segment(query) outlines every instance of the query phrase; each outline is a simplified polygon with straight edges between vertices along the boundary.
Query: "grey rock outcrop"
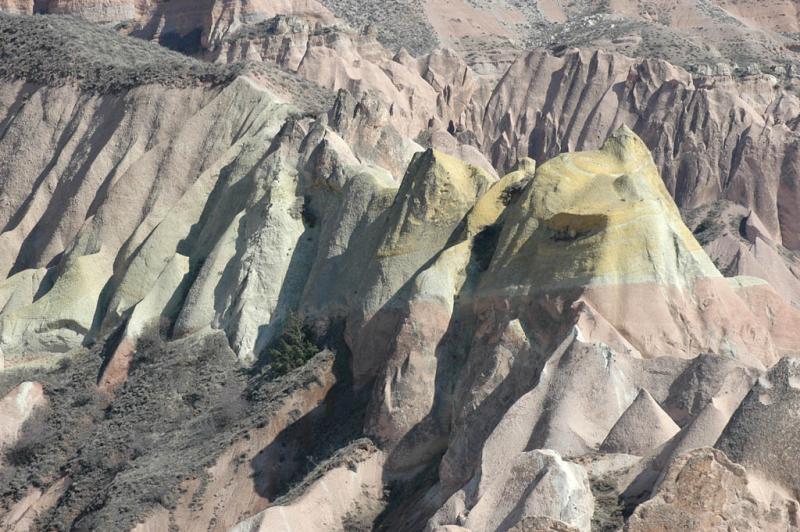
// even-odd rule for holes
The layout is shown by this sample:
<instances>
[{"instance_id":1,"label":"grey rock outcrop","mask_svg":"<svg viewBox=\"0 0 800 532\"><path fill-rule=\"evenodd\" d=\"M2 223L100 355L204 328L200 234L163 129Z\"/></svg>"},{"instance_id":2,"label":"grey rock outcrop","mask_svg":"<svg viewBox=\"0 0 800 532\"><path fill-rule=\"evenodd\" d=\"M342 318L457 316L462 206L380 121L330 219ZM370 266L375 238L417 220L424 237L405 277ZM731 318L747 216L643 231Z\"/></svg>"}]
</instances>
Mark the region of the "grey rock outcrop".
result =
<instances>
[{"instance_id":1,"label":"grey rock outcrop","mask_svg":"<svg viewBox=\"0 0 800 532\"><path fill-rule=\"evenodd\" d=\"M644 388L615 424L601 445L599 450L607 452L630 454L642 456L653 451L680 431L679 427L659 405Z\"/></svg>"},{"instance_id":2,"label":"grey rock outcrop","mask_svg":"<svg viewBox=\"0 0 800 532\"><path fill-rule=\"evenodd\" d=\"M794 467L786 467L800 453L800 423L798 419L800 412L800 359L786 356L758 380L734 414L715 446L726 453L731 459L747 469L782 487L795 498L800 497L800 472Z\"/></svg>"}]
</instances>

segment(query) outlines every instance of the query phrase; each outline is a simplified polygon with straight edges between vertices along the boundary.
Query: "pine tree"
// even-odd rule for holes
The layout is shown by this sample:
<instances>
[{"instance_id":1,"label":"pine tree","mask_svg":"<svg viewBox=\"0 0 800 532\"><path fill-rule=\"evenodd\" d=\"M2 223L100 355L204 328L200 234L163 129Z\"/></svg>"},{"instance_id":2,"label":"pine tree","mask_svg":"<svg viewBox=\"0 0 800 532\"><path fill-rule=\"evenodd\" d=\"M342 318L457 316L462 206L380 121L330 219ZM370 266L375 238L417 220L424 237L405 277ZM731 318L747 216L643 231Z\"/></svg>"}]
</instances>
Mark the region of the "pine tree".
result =
<instances>
[{"instance_id":1,"label":"pine tree","mask_svg":"<svg viewBox=\"0 0 800 532\"><path fill-rule=\"evenodd\" d=\"M319 350L315 344L310 339L310 334L300 318L292 312L288 317L281 334L267 351L267 359L269 363L270 371L274 376L284 375L290 371L303 365L315 355Z\"/></svg>"}]
</instances>

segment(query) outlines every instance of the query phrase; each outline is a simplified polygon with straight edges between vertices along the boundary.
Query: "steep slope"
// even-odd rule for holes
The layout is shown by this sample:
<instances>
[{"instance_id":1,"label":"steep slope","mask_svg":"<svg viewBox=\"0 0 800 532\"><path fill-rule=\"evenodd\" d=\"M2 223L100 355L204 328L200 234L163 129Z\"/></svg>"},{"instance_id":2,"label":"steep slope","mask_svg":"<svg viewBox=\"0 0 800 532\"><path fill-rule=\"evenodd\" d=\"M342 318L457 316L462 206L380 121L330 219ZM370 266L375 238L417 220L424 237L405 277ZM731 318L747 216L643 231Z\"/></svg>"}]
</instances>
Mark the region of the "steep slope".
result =
<instances>
[{"instance_id":1,"label":"steep slope","mask_svg":"<svg viewBox=\"0 0 800 532\"><path fill-rule=\"evenodd\" d=\"M742 402L715 446L725 452L729 457L765 479L782 487L793 498L800 496L800 482L796 470L779 466L787 457L797 455L796 415L800 389L798 359L786 357L782 360L757 382Z\"/></svg>"},{"instance_id":2,"label":"steep slope","mask_svg":"<svg viewBox=\"0 0 800 532\"><path fill-rule=\"evenodd\" d=\"M710 245L710 239L703 240L716 263L734 273L759 275L795 293L800 289L792 257L781 246L794 250L797 230L793 218L797 136L795 120L799 101L794 81L781 86L772 76L751 76L741 80L726 76L698 77L662 61L638 60L604 52L571 51L558 58L540 50L521 54L498 81L478 75L454 54L443 51L415 60L403 53L393 56L377 45L374 37L341 30L319 31L300 19L278 19L234 34L208 55L213 60L249 59L274 63L332 89L345 89L380 101L397 130L442 149L447 140L480 150L501 173L523 155L545 160L562 152L597 148L607 134L624 122L630 124L652 150L668 188L682 209L692 210L722 199L752 210L764 229L759 250L744 249L741 261L731 258L731 243ZM469 160L486 167L473 154Z\"/></svg>"},{"instance_id":3,"label":"steep slope","mask_svg":"<svg viewBox=\"0 0 800 532\"><path fill-rule=\"evenodd\" d=\"M789 447L764 432L793 435L800 312L762 279L724 276L683 221L676 202L695 207L728 194L754 207L734 234L777 250L793 244L791 190L751 177L761 170L747 140L739 151L694 131L687 114L668 121L661 98L696 98L709 104L705 133L793 113L793 99L758 112L773 96L696 85L688 73L665 63L577 52L558 58L540 51L526 55L495 86L443 51L418 60L404 54L390 59L371 37L299 26L298 38L276 54L274 33L267 33L259 53L278 64L308 45L294 71L327 80L336 95L261 64L236 77L206 78L218 68L170 54L178 75L151 76L152 63L91 63L87 54L75 56L76 67L10 62L3 85L0 164L5 217L0 258L6 277L0 285L0 393L15 403L22 390L43 390L11 416L15 430L0 470L0 524L10 530L65 528L80 530L238 530L383 528L389 530L589 530L601 522L638 529L751 520L779 528L795 527L798 505ZM698 175L679 167L699 149L719 144L740 169L708 189L675 183ZM57 40L61 27L80 35L80 20L15 18L37 31L13 33L39 60L43 49L25 38ZM763 128L788 183L794 183L790 125L771 122ZM156 45L94 29L88 34L111 48L165 54ZM686 149L651 150L627 123L666 140L680 124ZM383 99L414 95L401 78L442 96L401 107ZM363 59L372 78L359 88L347 67ZM102 71L128 73L125 83L105 84ZM477 148L509 171L499 176ZM731 104L737 111L725 120L715 106ZM73 74L95 70L101 70L89 83ZM387 89L381 96L368 93L373 82ZM509 84L529 81L524 96Z\"/></svg>"},{"instance_id":4,"label":"steep slope","mask_svg":"<svg viewBox=\"0 0 800 532\"><path fill-rule=\"evenodd\" d=\"M704 44L710 43L706 30L731 42L743 24L751 34L743 5L687 2L685 6L617 2L607 8L628 17L624 23L616 16L592 15L597 7L576 4L562 9L544 4L527 8L494 4L467 8L484 14L462 20L468 25L491 16L513 26L535 19L540 29L565 17L564 27L536 43L558 48L558 58L541 51L492 56L489 69L463 53L440 51L415 60L402 51L396 55L376 42L388 35L383 24L364 32L346 29L327 9L313 2L288 5L226 3L195 8L213 10L194 37L199 41L191 46L183 42L186 29L171 30L171 20L192 25L186 8L174 3L152 5L151 9L171 11L158 24L141 22L137 35L148 36L147 27L157 27L182 50L222 62L249 60L276 64L331 89L347 89L359 99L368 93L380 103L398 132L488 168L476 148L503 174L521 155L545 160L563 151L594 149L608 133L624 122L630 124L653 151L670 190L682 209L695 209L716 200L731 201L753 211L762 220L769 237L756 249L744 250L742 260L731 261L730 244L707 248L718 265L739 274L755 274L795 294L800 292L796 265L780 246L795 249L798 229L791 216L795 195L797 89L791 69L782 64L766 71L695 68L698 62L687 64L688 53L664 54L643 45L641 40L613 37L607 32L644 31L637 24L664 26L650 40L663 43L667 31L687 32ZM631 56L662 57L691 68L691 73L656 60L632 61L623 56L573 52L556 43L578 37L571 45L620 51ZM770 7L773 19L791 27L792 10L779 3ZM370 18L370 11L333 3L329 6L338 13ZM766 64L758 57L775 59L775 49L764 52L751 51L756 62ZM701 63L727 62L724 54ZM503 31L487 27L480 30L490 36ZM492 76L480 77L467 63ZM443 27L457 23L448 18ZM497 84L490 78L503 76ZM519 86L531 88L523 94Z\"/></svg>"}]
</instances>

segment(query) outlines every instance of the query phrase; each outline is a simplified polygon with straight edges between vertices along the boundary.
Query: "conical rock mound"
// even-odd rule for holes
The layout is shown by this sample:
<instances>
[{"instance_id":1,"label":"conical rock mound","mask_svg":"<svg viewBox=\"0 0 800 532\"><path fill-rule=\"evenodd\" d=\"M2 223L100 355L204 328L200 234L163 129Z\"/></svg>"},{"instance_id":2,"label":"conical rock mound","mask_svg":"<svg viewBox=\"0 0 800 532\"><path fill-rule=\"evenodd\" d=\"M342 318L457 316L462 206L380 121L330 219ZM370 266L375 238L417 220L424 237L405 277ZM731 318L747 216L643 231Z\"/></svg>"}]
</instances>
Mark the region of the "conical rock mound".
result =
<instances>
[{"instance_id":1,"label":"conical rock mound","mask_svg":"<svg viewBox=\"0 0 800 532\"><path fill-rule=\"evenodd\" d=\"M632 403L616 423L602 444L600 450L605 452L624 453L642 456L648 454L680 431L678 426L645 389L642 389Z\"/></svg>"},{"instance_id":2,"label":"conical rock mound","mask_svg":"<svg viewBox=\"0 0 800 532\"><path fill-rule=\"evenodd\" d=\"M721 278L720 274L681 219L680 214L662 181L646 146L631 130L623 126L608 139L601 150L564 154L547 162L537 170L533 186L529 187L523 200L516 207L510 230L503 234L491 280L509 287L519 284L535 292L590 286L630 283L656 283L664 285L687 286L696 278ZM520 283L507 282L508 276Z\"/></svg>"},{"instance_id":3,"label":"conical rock mound","mask_svg":"<svg viewBox=\"0 0 800 532\"><path fill-rule=\"evenodd\" d=\"M600 150L562 154L540 166L518 201L509 207L490 267L481 280L480 295L488 302L502 297L523 307L557 297L573 302L582 297L617 330L645 357L679 354L692 359L701 351L741 358L754 367L766 368L798 345L781 334L793 326L779 321L794 319L769 287L724 278L684 223L644 142L624 125L610 136ZM766 306L751 304L758 298Z\"/></svg>"}]
</instances>

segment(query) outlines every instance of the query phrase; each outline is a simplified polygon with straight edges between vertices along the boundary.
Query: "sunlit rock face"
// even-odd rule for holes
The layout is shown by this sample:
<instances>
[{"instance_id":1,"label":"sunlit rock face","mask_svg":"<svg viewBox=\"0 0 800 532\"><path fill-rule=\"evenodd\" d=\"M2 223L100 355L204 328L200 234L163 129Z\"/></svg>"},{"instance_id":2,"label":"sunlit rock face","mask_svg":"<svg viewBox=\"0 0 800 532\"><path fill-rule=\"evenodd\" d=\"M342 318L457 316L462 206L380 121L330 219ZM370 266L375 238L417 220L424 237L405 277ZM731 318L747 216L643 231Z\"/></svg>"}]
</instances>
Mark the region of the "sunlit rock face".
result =
<instances>
[{"instance_id":1,"label":"sunlit rock face","mask_svg":"<svg viewBox=\"0 0 800 532\"><path fill-rule=\"evenodd\" d=\"M6 125L0 141L0 272L0 348L5 366L24 368L96 349L90 389L98 389L97 423L125 424L114 402L186 352L205 355L186 372L196 376L216 357L226 357L226 368L244 381L258 376L290 317L299 316L309 340L329 349L295 372L269 381L269 403L246 403L264 415L252 426L233 425L203 468L206 480L184 479L169 505L152 500L136 526L140 531L180 528L339 530L358 525L438 532L500 530L591 530L603 515L635 530L702 527L750 519L764 528L796 524L796 473L785 465L792 459L800 316L787 296L757 277L724 277L682 218L676 203L719 199L703 191L689 201L669 175L671 147L653 150L633 130L656 131L627 109L655 112L649 104L695 83L680 69L603 54L527 55L541 67L529 96L552 95L539 126L505 110L524 106L510 86L532 73L518 64L501 81L481 79L445 51L418 60L401 53L389 58L369 35L315 33L300 22L297 40L286 41L284 60L307 78L316 73L332 91L310 91L298 74L256 69L224 83L144 84L115 92L83 91L78 83L48 84L8 81L0 91ZM759 271L751 260L777 251L786 224L769 222L779 192L766 184L769 194L748 195L760 208L731 207L722 214L743 223L709 240L716 259L727 257L725 274ZM9 506L1 520L72 502L71 478L50 479ZM59 387L40 388L28 379L3 399L14 433ZM173 398L171 382L158 403L194 414L194 391ZM138 357L155 338L166 345L151 375ZM112 520L110 507L65 507L64 513ZM552 121L556 109L584 118L568 129ZM771 262L760 270L792 287L787 271ZM323 447L345 422L354 424L332 450ZM269 38L258 52L278 61ZM223 13L253 15L228 2ZM612 90L596 89L604 71ZM122 505L122 490L104 495ZM621 87L618 76L641 73ZM595 115L581 104L600 101ZM715 215L711 206L694 229ZM316 50L298 54L304 40ZM242 51L228 41L231 58Z\"/></svg>"}]
</instances>

